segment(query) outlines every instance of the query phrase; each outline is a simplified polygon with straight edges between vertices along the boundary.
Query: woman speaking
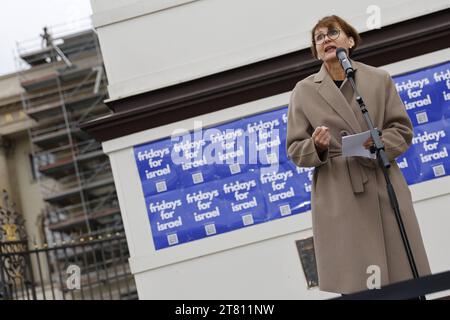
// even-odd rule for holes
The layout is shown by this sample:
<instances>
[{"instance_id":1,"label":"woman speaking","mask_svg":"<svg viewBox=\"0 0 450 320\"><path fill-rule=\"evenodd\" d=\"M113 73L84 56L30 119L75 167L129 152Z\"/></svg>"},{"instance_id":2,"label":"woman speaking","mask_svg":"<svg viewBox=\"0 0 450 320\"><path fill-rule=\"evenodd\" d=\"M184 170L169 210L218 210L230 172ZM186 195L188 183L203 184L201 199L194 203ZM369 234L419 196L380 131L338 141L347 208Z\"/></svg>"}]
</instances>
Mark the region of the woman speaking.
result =
<instances>
[{"instance_id":1,"label":"woman speaking","mask_svg":"<svg viewBox=\"0 0 450 320\"><path fill-rule=\"evenodd\" d=\"M368 279L378 271L381 286L409 279L413 277L393 210L390 204L383 173L376 161L368 158L342 156L341 141L343 136L363 132L369 129L357 104L351 84L345 78L345 74L336 55L336 48L343 47L350 57L361 40L356 30L341 18L334 15L322 18L313 28L311 34L313 56L323 62L320 71L297 83L291 95L289 107L286 145L289 158L299 167L315 167L313 179L311 200L314 241L320 289L324 291L347 294L368 289ZM408 186L395 160L400 155L408 149L413 137L412 125L388 72L352 60L356 85L367 106L368 112L376 128L381 129L386 154L391 164L389 174L398 199L401 214L420 277L431 273ZM370 138L363 144L368 149L373 143Z\"/></svg>"}]
</instances>

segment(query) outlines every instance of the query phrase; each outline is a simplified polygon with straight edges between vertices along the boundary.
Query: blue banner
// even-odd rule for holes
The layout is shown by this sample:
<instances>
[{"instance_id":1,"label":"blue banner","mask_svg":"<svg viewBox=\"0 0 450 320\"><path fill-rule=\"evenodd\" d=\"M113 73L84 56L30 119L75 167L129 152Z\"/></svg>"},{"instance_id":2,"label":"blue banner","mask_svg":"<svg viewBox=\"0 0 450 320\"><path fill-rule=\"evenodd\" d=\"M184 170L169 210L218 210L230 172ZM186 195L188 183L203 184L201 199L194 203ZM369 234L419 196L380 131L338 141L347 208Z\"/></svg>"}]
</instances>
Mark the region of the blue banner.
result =
<instances>
[{"instance_id":1,"label":"blue banner","mask_svg":"<svg viewBox=\"0 0 450 320\"><path fill-rule=\"evenodd\" d=\"M296 167L287 157L285 147L287 124L287 105L274 110L240 119L217 126L133 147L134 154L145 198L154 244L156 250L220 234L308 211L311 207L310 201L311 185L314 169ZM406 152L396 159L409 185L448 175L450 171L449 151L450 147L450 62L437 65L394 77L396 87L414 126L414 138L411 146Z\"/></svg>"},{"instance_id":2,"label":"blue banner","mask_svg":"<svg viewBox=\"0 0 450 320\"><path fill-rule=\"evenodd\" d=\"M441 64L405 74L393 78L400 96L406 108L414 127L414 133L413 142L410 148L396 160L403 173L409 185L448 175L450 162L448 158L450 121L450 62Z\"/></svg>"},{"instance_id":3,"label":"blue banner","mask_svg":"<svg viewBox=\"0 0 450 320\"><path fill-rule=\"evenodd\" d=\"M313 168L301 168L297 167L291 162L280 164L278 170L260 170L260 182L266 203L267 211L269 215L269 220L275 219L290 215L299 213L310 210L310 199L311 183Z\"/></svg>"},{"instance_id":4,"label":"blue banner","mask_svg":"<svg viewBox=\"0 0 450 320\"><path fill-rule=\"evenodd\" d=\"M134 149L135 158L137 165L145 197L146 196L163 192L164 192L178 188L179 184L178 176L176 171L176 167L173 162L171 156L172 144L170 140L166 139L161 141L136 147Z\"/></svg>"},{"instance_id":5,"label":"blue banner","mask_svg":"<svg viewBox=\"0 0 450 320\"><path fill-rule=\"evenodd\" d=\"M224 179L221 181L223 194L222 198L226 207L228 218L229 216L229 228L232 230L251 225L267 221L267 213L265 205L264 196L260 188L258 170L253 171L236 176Z\"/></svg>"},{"instance_id":6,"label":"blue banner","mask_svg":"<svg viewBox=\"0 0 450 320\"><path fill-rule=\"evenodd\" d=\"M198 239L217 234L223 233L229 231L229 219L226 206L221 197L221 183L213 182L207 183L185 189L183 193L180 193L180 196L184 196L185 204L184 211L186 215L192 223L188 227L192 238Z\"/></svg>"},{"instance_id":7,"label":"blue banner","mask_svg":"<svg viewBox=\"0 0 450 320\"><path fill-rule=\"evenodd\" d=\"M195 240L193 233L193 222L190 216L186 214L185 208L184 197L180 191L177 190L147 197L145 199L155 247L156 250L166 247Z\"/></svg>"}]
</instances>

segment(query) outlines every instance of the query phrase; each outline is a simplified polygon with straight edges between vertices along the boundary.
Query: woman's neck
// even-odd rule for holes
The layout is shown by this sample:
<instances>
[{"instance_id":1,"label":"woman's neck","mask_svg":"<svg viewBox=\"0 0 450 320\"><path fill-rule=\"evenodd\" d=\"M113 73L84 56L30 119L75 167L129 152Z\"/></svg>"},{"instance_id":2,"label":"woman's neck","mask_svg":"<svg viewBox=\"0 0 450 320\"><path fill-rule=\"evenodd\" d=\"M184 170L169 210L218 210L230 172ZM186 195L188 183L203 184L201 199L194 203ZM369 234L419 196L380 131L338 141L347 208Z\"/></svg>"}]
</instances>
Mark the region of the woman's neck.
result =
<instances>
[{"instance_id":1,"label":"woman's neck","mask_svg":"<svg viewBox=\"0 0 450 320\"><path fill-rule=\"evenodd\" d=\"M324 62L328 72L333 80L336 81L341 81L345 79L345 73L342 67L337 59L336 60L328 61L329 62Z\"/></svg>"}]
</instances>

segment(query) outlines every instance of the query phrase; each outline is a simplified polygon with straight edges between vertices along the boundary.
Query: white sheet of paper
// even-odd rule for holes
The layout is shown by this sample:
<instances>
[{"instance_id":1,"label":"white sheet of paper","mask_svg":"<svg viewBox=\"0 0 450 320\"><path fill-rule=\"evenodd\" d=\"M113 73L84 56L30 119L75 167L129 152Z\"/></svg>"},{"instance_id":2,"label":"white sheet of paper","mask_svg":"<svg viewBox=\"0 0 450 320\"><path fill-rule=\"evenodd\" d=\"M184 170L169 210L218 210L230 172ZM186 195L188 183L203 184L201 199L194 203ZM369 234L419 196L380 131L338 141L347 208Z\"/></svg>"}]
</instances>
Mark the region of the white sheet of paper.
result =
<instances>
[{"instance_id":1,"label":"white sheet of paper","mask_svg":"<svg viewBox=\"0 0 450 320\"><path fill-rule=\"evenodd\" d=\"M370 131L366 131L361 133L345 136L342 137L342 155L347 157L354 156L358 156L376 159L376 155L369 152L371 151L364 148L363 144L370 136Z\"/></svg>"}]
</instances>

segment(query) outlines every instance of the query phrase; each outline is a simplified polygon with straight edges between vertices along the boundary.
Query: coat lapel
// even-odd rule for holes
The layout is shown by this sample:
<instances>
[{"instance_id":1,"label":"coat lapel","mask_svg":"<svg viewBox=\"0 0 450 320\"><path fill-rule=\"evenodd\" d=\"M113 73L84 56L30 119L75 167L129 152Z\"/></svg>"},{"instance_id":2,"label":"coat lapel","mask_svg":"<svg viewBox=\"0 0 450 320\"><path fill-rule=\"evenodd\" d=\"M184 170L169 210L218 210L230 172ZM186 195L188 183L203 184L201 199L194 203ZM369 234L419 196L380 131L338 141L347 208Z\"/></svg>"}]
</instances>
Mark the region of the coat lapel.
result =
<instances>
[{"instance_id":1,"label":"coat lapel","mask_svg":"<svg viewBox=\"0 0 450 320\"><path fill-rule=\"evenodd\" d=\"M314 82L319 83L318 92L327 102L341 117L349 126L353 131L353 133L361 132L361 127L352 108L343 94L335 84L329 75L324 64L323 63L320 71L316 74L314 78ZM347 84L348 80L346 79L342 86L350 86L350 83Z\"/></svg>"}]
</instances>

